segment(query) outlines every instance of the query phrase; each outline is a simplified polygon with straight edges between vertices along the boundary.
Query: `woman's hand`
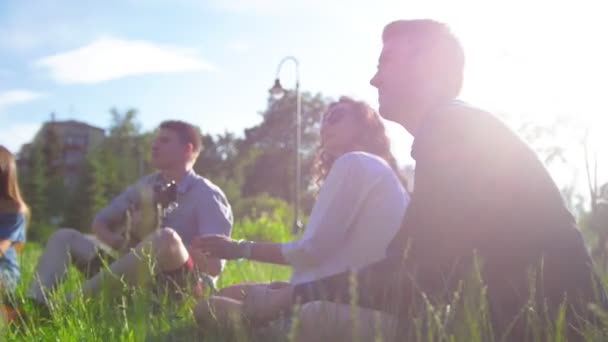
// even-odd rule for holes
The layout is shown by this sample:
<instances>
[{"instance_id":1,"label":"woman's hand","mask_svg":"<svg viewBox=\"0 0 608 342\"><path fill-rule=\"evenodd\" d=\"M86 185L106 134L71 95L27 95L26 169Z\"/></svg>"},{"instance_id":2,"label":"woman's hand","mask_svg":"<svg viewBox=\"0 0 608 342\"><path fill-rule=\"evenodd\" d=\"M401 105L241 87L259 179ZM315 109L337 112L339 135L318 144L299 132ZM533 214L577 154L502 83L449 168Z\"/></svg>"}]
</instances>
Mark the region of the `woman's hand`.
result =
<instances>
[{"instance_id":1,"label":"woman's hand","mask_svg":"<svg viewBox=\"0 0 608 342\"><path fill-rule=\"evenodd\" d=\"M237 259L245 257L246 252L245 245L236 241L225 235L203 235L195 238L192 244L192 248L200 250L203 253L215 258L232 260L230 259Z\"/></svg>"}]
</instances>

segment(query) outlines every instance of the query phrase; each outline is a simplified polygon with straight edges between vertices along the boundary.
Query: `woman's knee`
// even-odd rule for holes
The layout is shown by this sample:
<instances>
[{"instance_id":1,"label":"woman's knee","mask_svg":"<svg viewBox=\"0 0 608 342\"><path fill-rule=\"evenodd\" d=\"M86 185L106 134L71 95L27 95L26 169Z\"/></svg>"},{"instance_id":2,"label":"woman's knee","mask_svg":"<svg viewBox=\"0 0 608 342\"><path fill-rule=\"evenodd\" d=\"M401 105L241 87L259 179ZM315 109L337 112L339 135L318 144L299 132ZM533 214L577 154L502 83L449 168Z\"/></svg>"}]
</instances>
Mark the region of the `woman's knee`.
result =
<instances>
[{"instance_id":1,"label":"woman's knee","mask_svg":"<svg viewBox=\"0 0 608 342\"><path fill-rule=\"evenodd\" d=\"M230 298L238 300L243 300L245 296L246 292L249 287L254 285L258 285L258 283L238 283L226 287L221 289L218 294L219 296L224 297Z\"/></svg>"},{"instance_id":2,"label":"woman's knee","mask_svg":"<svg viewBox=\"0 0 608 342\"><path fill-rule=\"evenodd\" d=\"M301 306L298 316L302 325L311 326L315 326L319 319L324 320L323 316L327 316L331 308L329 306L335 303L330 303L322 301L314 301L312 302L308 302Z\"/></svg>"},{"instance_id":3,"label":"woman's knee","mask_svg":"<svg viewBox=\"0 0 608 342\"><path fill-rule=\"evenodd\" d=\"M206 325L213 316L212 313L212 308L211 310L210 305L209 299L203 299L198 302L193 309L193 314L196 321L200 326Z\"/></svg>"},{"instance_id":4,"label":"woman's knee","mask_svg":"<svg viewBox=\"0 0 608 342\"><path fill-rule=\"evenodd\" d=\"M198 324L203 327L213 325L213 326L231 324L232 321L237 320L241 317L242 302L240 301L229 298L217 296L213 296L206 299L199 301L193 310L194 317Z\"/></svg>"}]
</instances>

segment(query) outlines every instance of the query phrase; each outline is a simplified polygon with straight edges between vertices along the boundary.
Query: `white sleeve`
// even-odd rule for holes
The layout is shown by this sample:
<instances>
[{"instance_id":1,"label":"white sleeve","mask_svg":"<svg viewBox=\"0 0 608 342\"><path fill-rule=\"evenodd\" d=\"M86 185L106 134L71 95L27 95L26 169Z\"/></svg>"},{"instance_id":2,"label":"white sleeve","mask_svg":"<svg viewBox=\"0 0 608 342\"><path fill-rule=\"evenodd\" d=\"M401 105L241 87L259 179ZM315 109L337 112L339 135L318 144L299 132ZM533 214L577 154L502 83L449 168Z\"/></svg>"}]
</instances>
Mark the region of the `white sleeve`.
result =
<instances>
[{"instance_id":1,"label":"white sleeve","mask_svg":"<svg viewBox=\"0 0 608 342\"><path fill-rule=\"evenodd\" d=\"M282 243L281 248L284 258L293 266L313 266L325 261L336 245L340 244L346 237L363 204L367 194L381 176L377 175L376 180L372 179L364 164L367 160L356 155L344 155L335 162L323 184L315 203L304 234L302 238L298 240Z\"/></svg>"}]
</instances>

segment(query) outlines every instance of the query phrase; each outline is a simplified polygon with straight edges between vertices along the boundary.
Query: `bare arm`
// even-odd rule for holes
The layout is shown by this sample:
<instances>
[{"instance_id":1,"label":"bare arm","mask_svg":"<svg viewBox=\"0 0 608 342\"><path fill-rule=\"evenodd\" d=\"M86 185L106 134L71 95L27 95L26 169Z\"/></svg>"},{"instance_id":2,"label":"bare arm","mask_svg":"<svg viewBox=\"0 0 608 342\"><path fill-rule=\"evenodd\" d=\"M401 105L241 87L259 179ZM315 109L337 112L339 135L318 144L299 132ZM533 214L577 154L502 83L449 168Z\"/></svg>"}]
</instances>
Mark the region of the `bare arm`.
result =
<instances>
[{"instance_id":1,"label":"bare arm","mask_svg":"<svg viewBox=\"0 0 608 342\"><path fill-rule=\"evenodd\" d=\"M0 241L0 256L4 254L8 249L11 246L12 242L12 241L4 239L3 239L1 240Z\"/></svg>"},{"instance_id":2,"label":"bare arm","mask_svg":"<svg viewBox=\"0 0 608 342\"><path fill-rule=\"evenodd\" d=\"M25 235L24 235L26 220L24 214L16 214L13 216L6 216L0 224L0 256L4 255L12 245L18 253L25 241Z\"/></svg>"},{"instance_id":3,"label":"bare arm","mask_svg":"<svg viewBox=\"0 0 608 342\"><path fill-rule=\"evenodd\" d=\"M282 253L280 244L275 243L253 242L249 242L252 244L251 249L251 254L249 259L267 263L271 263L283 265L287 265L289 264L285 259Z\"/></svg>"},{"instance_id":4,"label":"bare arm","mask_svg":"<svg viewBox=\"0 0 608 342\"><path fill-rule=\"evenodd\" d=\"M198 269L212 276L217 276L221 273L222 269L222 263L220 258L217 258L204 252L200 247L200 237L195 237L192 244L188 248L188 252L192 258L194 263Z\"/></svg>"},{"instance_id":5,"label":"bare arm","mask_svg":"<svg viewBox=\"0 0 608 342\"><path fill-rule=\"evenodd\" d=\"M198 238L194 245L199 248L202 253L206 253L214 257L228 260L245 258L262 262L286 265L288 264L283 255L281 249L281 245L276 243L252 242L240 242L223 235L209 235Z\"/></svg>"},{"instance_id":6,"label":"bare arm","mask_svg":"<svg viewBox=\"0 0 608 342\"><path fill-rule=\"evenodd\" d=\"M115 250L120 250L123 244L123 237L116 233L111 231L108 225L103 220L99 219L95 219L92 226L92 230L96 237L101 241L109 246Z\"/></svg>"}]
</instances>

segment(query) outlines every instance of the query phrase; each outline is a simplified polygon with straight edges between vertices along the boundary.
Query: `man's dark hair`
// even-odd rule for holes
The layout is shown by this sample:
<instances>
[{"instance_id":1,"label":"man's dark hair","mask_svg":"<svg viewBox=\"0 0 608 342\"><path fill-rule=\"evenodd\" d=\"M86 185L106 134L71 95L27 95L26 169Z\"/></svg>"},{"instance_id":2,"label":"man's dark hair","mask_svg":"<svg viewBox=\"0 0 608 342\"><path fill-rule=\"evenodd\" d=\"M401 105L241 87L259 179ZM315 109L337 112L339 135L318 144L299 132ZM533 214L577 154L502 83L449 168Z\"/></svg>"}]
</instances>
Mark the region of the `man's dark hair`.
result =
<instances>
[{"instance_id":1,"label":"man's dark hair","mask_svg":"<svg viewBox=\"0 0 608 342\"><path fill-rule=\"evenodd\" d=\"M457 97L462 87L465 59L463 47L460 42L454 35L446 24L429 19L416 19L414 20L400 20L392 22L385 26L382 37L384 43L390 40L397 39L405 39L409 43L413 44L416 51L425 58L430 60L428 73L432 73L432 78L445 81L446 90L446 96L451 97Z\"/></svg>"},{"instance_id":2,"label":"man's dark hair","mask_svg":"<svg viewBox=\"0 0 608 342\"><path fill-rule=\"evenodd\" d=\"M169 120L161 123L159 127L161 129L167 129L175 132L182 143L187 144L189 143L193 145L193 155L198 156L202 149L202 139L200 130L198 127L183 121L177 120Z\"/></svg>"}]
</instances>

